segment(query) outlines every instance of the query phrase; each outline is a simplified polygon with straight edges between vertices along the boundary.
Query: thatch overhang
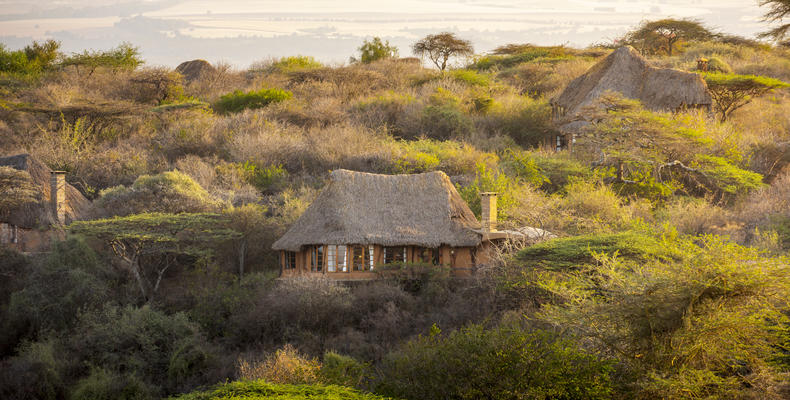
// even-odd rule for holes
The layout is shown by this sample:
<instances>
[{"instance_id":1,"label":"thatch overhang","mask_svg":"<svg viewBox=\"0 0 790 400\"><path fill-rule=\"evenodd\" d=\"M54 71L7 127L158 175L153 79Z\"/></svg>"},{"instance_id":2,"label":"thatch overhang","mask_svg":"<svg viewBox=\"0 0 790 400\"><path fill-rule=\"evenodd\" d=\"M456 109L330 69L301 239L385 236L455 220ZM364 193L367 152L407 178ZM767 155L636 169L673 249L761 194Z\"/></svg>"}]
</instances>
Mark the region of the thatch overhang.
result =
<instances>
[{"instance_id":1,"label":"thatch overhang","mask_svg":"<svg viewBox=\"0 0 790 400\"><path fill-rule=\"evenodd\" d=\"M272 247L276 250L299 251L303 246L325 244L353 244L393 246L412 245L432 248L447 245L455 247L478 246L481 241L481 235L473 231L481 229L481 224L458 193L447 175L442 172L432 172L408 175L383 175L336 169L331 175L329 182L304 213Z\"/></svg>"},{"instance_id":2,"label":"thatch overhang","mask_svg":"<svg viewBox=\"0 0 790 400\"><path fill-rule=\"evenodd\" d=\"M591 68L586 73L570 82L563 92L551 101L553 106L561 111L557 121L561 128L566 125L570 130L579 124L571 125L583 118L584 108L591 106L605 91L616 91L629 98L640 100L646 108L655 111L674 111L685 107L696 108L710 108L712 100L704 80L699 74L673 69L652 67L632 46L625 46L616 50Z\"/></svg>"},{"instance_id":3,"label":"thatch overhang","mask_svg":"<svg viewBox=\"0 0 790 400\"><path fill-rule=\"evenodd\" d=\"M38 202L24 205L9 213L7 217L0 217L0 221L28 229L49 227L57 224L50 201L51 190L50 179L52 170L42 163L28 154L19 154L6 157L0 157L0 166L7 166L22 171L26 171L30 176L33 183L40 187L41 195ZM66 182L65 189L65 215L67 223L84 218L90 210L91 202L87 199L74 187Z\"/></svg>"}]
</instances>

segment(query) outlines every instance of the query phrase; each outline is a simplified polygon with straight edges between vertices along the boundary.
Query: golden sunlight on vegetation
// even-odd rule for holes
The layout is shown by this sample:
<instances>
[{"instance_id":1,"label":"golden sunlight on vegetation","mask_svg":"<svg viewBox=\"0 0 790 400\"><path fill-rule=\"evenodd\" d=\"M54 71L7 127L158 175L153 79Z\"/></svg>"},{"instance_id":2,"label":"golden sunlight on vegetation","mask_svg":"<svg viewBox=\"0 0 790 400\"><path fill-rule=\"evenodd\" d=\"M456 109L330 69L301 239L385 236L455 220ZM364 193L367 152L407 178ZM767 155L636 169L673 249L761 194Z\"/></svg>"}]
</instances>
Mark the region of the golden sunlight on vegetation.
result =
<instances>
[{"instance_id":1,"label":"golden sunlight on vegetation","mask_svg":"<svg viewBox=\"0 0 790 400\"><path fill-rule=\"evenodd\" d=\"M134 45L62 55L57 42L34 43L19 51L0 46L0 158L24 152L64 175L69 187L92 202L91 212L54 227L47 252L21 252L20 238L50 231L49 217L20 228L13 218L47 202L58 176L0 163L0 399L222 399L253 398L546 399L790 399L790 90L790 48L716 32L692 20L646 21L617 42L584 48L507 43L489 54L474 54L469 41L448 32L426 37L411 49L437 66L398 56L398 49L378 38L363 43L349 65L327 66L307 55L263 60L246 69L196 60L173 69L147 66ZM279 279L281 261L271 245L305 212L337 169L392 175L441 171L475 217L486 213L480 194L497 191L499 229L539 228L551 234L498 247L492 261L477 266L472 279L450 279L442 268L417 268L350 285L323 276ZM605 69L599 63L624 43L634 47L625 53L652 74L693 79L703 101L663 109L620 90L601 90L578 116L567 116L555 100L576 77ZM654 92L672 96L670 84Z\"/></svg>"}]
</instances>

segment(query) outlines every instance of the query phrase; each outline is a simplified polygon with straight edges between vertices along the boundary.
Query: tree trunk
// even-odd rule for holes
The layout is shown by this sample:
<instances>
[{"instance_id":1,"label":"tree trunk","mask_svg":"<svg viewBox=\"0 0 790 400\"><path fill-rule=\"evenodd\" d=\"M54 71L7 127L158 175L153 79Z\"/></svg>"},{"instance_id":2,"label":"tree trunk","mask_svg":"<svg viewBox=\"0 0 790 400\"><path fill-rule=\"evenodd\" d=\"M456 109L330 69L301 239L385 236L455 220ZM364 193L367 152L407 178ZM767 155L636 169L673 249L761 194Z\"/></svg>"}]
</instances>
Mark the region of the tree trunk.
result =
<instances>
[{"instance_id":1,"label":"tree trunk","mask_svg":"<svg viewBox=\"0 0 790 400\"><path fill-rule=\"evenodd\" d=\"M238 252L239 274L240 280L243 276L245 267L245 262L247 247L247 242L246 237L240 241Z\"/></svg>"}]
</instances>

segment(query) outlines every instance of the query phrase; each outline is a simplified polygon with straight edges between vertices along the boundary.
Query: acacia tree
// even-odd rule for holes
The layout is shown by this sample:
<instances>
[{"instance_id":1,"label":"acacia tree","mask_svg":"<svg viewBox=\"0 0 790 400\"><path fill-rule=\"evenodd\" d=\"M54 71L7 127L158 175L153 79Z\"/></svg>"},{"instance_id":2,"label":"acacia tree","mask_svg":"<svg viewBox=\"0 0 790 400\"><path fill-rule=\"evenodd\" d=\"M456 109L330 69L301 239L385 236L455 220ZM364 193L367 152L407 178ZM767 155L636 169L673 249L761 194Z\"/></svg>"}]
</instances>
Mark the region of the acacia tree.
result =
<instances>
[{"instance_id":1,"label":"acacia tree","mask_svg":"<svg viewBox=\"0 0 790 400\"><path fill-rule=\"evenodd\" d=\"M451 57L468 56L472 55L474 51L470 41L459 38L450 32L443 32L435 35L429 35L415 43L412 47L413 53L420 57L428 57L442 72L446 69L448 61Z\"/></svg>"},{"instance_id":2,"label":"acacia tree","mask_svg":"<svg viewBox=\"0 0 790 400\"><path fill-rule=\"evenodd\" d=\"M378 37L374 37L371 41L365 40L358 50L360 53L360 57L359 61L366 64L378 60L398 57L398 48L394 46L390 45L389 41L384 42ZM352 58L352 62L358 61L356 59Z\"/></svg>"},{"instance_id":3,"label":"acacia tree","mask_svg":"<svg viewBox=\"0 0 790 400\"><path fill-rule=\"evenodd\" d=\"M651 197L665 197L679 191L694 195L712 194L717 197L736 195L758 188L762 183L762 175L740 168L738 158L720 151L707 132L708 126L703 115L680 118L674 114L652 112L644 109L638 101L624 98L621 94L609 91L603 94L590 109L590 120L598 121L583 128L576 136L578 153L588 156L592 165L614 175L606 179L607 183L616 184L631 193Z\"/></svg>"},{"instance_id":4,"label":"acacia tree","mask_svg":"<svg viewBox=\"0 0 790 400\"><path fill-rule=\"evenodd\" d=\"M760 6L768 6L769 10L763 17L766 22L779 22L781 21L790 14L790 0L760 0ZM790 23L786 24L783 24L759 35L761 37L771 37L778 41L784 39L790 31Z\"/></svg>"},{"instance_id":5,"label":"acacia tree","mask_svg":"<svg viewBox=\"0 0 790 400\"><path fill-rule=\"evenodd\" d=\"M725 122L733 112L749 103L755 97L759 97L776 89L790 86L790 85L777 79L766 77L750 75L720 74L722 73L709 73L703 75L708 87L710 93L715 102L715 110L718 115L721 122Z\"/></svg>"},{"instance_id":6,"label":"acacia tree","mask_svg":"<svg viewBox=\"0 0 790 400\"><path fill-rule=\"evenodd\" d=\"M226 220L218 214L172 214L150 213L88 221L78 221L70 225L70 232L100 241L106 244L121 261L125 268L137 281L141 294L148 302L152 301L167 270L178 261L178 257L187 257L194 260L211 256L213 246L237 238L239 233L226 227Z\"/></svg>"},{"instance_id":7,"label":"acacia tree","mask_svg":"<svg viewBox=\"0 0 790 400\"><path fill-rule=\"evenodd\" d=\"M655 54L663 52L670 56L672 56L677 44L681 41L696 40L703 40L712 38L715 35L698 21L686 19L679 20L675 19L662 19L655 21L645 21L634 31L630 33L626 36L626 42L633 44L640 48L643 53L648 53Z\"/></svg>"}]
</instances>

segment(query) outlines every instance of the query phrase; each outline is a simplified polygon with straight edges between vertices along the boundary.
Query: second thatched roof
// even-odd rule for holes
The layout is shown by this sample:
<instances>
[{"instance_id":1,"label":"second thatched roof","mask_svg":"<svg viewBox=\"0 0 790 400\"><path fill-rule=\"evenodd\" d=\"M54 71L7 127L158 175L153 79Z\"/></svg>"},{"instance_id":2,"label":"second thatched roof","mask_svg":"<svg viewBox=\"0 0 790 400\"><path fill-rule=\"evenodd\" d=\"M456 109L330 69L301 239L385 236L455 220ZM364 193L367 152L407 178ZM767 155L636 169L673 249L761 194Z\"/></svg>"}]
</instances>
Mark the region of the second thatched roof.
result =
<instances>
[{"instance_id":1,"label":"second thatched roof","mask_svg":"<svg viewBox=\"0 0 790 400\"><path fill-rule=\"evenodd\" d=\"M52 170L40 161L27 154L20 154L6 157L0 157L0 166L5 166L29 173L32 182L40 188L41 195L39 201L21 206L17 209L12 211L0 221L30 229L37 228L44 228L57 224L50 201L51 188L50 183L50 178ZM91 202L82 195L78 189L67 183L65 189L65 209L66 223L85 218L91 207Z\"/></svg>"},{"instance_id":2,"label":"second thatched roof","mask_svg":"<svg viewBox=\"0 0 790 400\"><path fill-rule=\"evenodd\" d=\"M571 122L583 113L585 107L589 106L606 91L616 91L629 98L640 100L646 108L656 111L672 111L685 107L710 107L712 101L704 79L698 74L679 70L653 67L631 46L625 46L616 50L581 76L573 80L559 96L552 100L552 104L563 109L561 123Z\"/></svg>"},{"instance_id":3,"label":"second thatched roof","mask_svg":"<svg viewBox=\"0 0 790 400\"><path fill-rule=\"evenodd\" d=\"M482 227L443 171L409 175L383 175L341 170L332 172L329 182L305 212L281 238L272 245L275 250L299 251L302 246L324 244L376 244L388 246L409 245L428 247L437 247L444 244L456 247L477 246L481 241L481 235L473 231Z\"/></svg>"}]
</instances>

